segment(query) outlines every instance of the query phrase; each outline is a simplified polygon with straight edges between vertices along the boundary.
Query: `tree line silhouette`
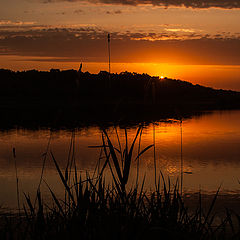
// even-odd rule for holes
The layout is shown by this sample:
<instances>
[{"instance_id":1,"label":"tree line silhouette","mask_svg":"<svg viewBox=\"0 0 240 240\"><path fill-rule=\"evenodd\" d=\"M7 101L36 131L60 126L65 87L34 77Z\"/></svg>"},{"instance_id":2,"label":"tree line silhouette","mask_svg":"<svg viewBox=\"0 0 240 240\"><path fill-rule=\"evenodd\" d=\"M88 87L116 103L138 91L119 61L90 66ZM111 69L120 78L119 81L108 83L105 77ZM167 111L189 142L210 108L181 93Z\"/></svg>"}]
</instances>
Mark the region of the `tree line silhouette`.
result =
<instances>
[{"instance_id":1,"label":"tree line silhouette","mask_svg":"<svg viewBox=\"0 0 240 240\"><path fill-rule=\"evenodd\" d=\"M109 79L109 72L101 71L97 74L72 70L62 71L56 69L52 69L48 72L34 70L19 72L15 72L8 70L0 69L0 76L1 79L0 84L2 103L14 102L17 104L23 103L27 104L36 103L41 105L45 103L49 105L60 104L75 104L79 105L96 104L111 104L119 102L130 104L162 104L166 105L173 104L198 104L208 106L214 105L220 107L225 105L229 107L238 105L239 93L228 90L217 90L212 88L195 85L185 81L175 80L166 78L162 79L145 74L132 73L128 72L123 72L119 74L111 74ZM109 80L112 83L109 85Z\"/></svg>"},{"instance_id":2,"label":"tree line silhouette","mask_svg":"<svg viewBox=\"0 0 240 240\"><path fill-rule=\"evenodd\" d=\"M240 93L229 90L218 90L211 88L193 84L189 82L165 78L153 77L147 74L141 74L128 72L124 72L117 74L110 74L110 78L108 72L101 71L97 74L73 70L61 71L57 69L52 69L48 72L35 70L16 72L10 70L0 69L0 92L1 110L6 112L17 111L23 118L26 114L34 114L34 112L51 114L55 111L70 111L81 110L81 115L102 115L111 113L120 115L128 113L151 115L152 114L156 115L165 112L183 112L195 110L222 109L239 108L240 104Z\"/></svg>"}]
</instances>

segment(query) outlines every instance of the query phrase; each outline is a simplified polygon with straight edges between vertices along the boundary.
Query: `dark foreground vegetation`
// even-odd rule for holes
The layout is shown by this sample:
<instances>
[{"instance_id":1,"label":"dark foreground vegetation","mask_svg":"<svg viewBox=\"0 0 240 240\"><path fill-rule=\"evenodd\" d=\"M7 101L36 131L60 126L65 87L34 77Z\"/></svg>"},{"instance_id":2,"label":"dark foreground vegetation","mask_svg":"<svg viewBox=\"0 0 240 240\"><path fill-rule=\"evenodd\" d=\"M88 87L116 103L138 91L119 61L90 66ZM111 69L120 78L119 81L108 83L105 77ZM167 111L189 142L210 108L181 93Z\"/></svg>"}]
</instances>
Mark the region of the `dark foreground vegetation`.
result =
<instances>
[{"instance_id":1,"label":"dark foreground vegetation","mask_svg":"<svg viewBox=\"0 0 240 240\"><path fill-rule=\"evenodd\" d=\"M172 117L178 118L190 115L201 110L224 109L240 108L240 93L232 91L218 90L178 80L168 79L161 79L144 74L124 72L119 74L113 74L109 75L107 72L101 72L97 74L72 70L62 71L52 69L50 72L42 72L34 70L23 72L16 72L1 69L0 72L0 107L2 114L1 123L12 126L17 124L21 126L33 123L47 126L56 122L61 122L62 125L75 122L92 122L94 123L112 121L116 121L124 118L130 120L158 120L159 118Z\"/></svg>"},{"instance_id":2,"label":"dark foreground vegetation","mask_svg":"<svg viewBox=\"0 0 240 240\"><path fill-rule=\"evenodd\" d=\"M179 239L183 240L212 239L239 239L239 227L233 225L232 221L236 218L232 213L226 211L226 215L219 223L214 223L215 219L212 212L213 207L216 199L214 198L212 202L207 209L201 209L200 203L194 212L188 210L177 188L170 189L163 182L164 190L160 190L160 183L154 192L144 192L140 186L132 189L123 193L119 193L116 187L110 187L104 184L104 180L93 181L89 178L84 182L78 178L73 184L67 183L70 182L63 177L63 181L66 189L66 196L65 200L61 201L52 192L52 200L55 203L46 205L39 191L37 195L37 204L26 195L26 212L20 216L18 215L7 216L6 213L1 218L0 235L1 239L20 239L24 240L31 239L36 240L41 239L104 239L114 239L118 240L137 239L161 239L172 240Z\"/></svg>"},{"instance_id":3,"label":"dark foreground vegetation","mask_svg":"<svg viewBox=\"0 0 240 240\"><path fill-rule=\"evenodd\" d=\"M133 141L129 144L126 130L126 144L119 143L118 148L113 146L107 132L103 129L101 146L94 146L100 148L103 154L98 163L98 170L91 176L87 174L84 178L77 171L74 151L74 133L70 144L69 155L65 168L60 168L52 152L47 151L45 155L50 154L64 188L65 195L61 200L54 194L54 190L47 185L52 198L50 202L44 202L41 195L41 184L44 184L42 176L37 190L36 198L31 198L26 194L24 209L17 214L1 214L0 239L32 239L36 240L53 239L82 239L86 240L109 239L124 240L141 239L179 239L183 240L212 239L240 239L240 216L227 209L224 217L217 220L213 211L218 195L219 189L206 209L202 207L201 194L199 194L199 199L196 209L187 210L178 181L173 185L161 175L155 178L155 186L153 191L145 190L144 185L145 179L140 182L137 176L136 183L131 187L128 182L133 160L140 162L140 157L154 145L152 145L140 150L140 145L142 130L140 126ZM110 184L104 181L104 173L108 167L112 180ZM44 161L42 171L44 173Z\"/></svg>"}]
</instances>

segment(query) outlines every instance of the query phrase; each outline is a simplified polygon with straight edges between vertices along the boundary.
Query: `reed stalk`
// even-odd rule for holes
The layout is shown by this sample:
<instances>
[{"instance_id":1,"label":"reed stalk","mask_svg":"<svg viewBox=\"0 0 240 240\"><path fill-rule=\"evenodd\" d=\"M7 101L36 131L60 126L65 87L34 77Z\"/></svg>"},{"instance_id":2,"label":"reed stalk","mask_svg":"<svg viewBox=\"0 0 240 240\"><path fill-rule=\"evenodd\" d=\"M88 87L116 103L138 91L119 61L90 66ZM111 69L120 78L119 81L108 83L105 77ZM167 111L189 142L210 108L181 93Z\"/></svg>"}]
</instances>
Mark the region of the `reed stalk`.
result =
<instances>
[{"instance_id":1,"label":"reed stalk","mask_svg":"<svg viewBox=\"0 0 240 240\"><path fill-rule=\"evenodd\" d=\"M146 180L144 176L142 183L137 182L134 188L126 188L131 167L132 161L139 161L141 155L154 145L151 145L141 150L140 145L142 133L142 125L137 131L133 141L129 144L127 132L125 130L125 148L120 147L120 138L118 144L119 149L113 145L106 130L102 134L102 145L94 147L100 147L105 155L105 161L96 178L92 177L87 173L85 179L77 170L75 155L75 132L72 133L67 163L67 167L62 171L52 151L50 153L60 179L65 190L65 199L58 199L52 188L44 181L48 188L52 199L51 203L44 203L40 189L37 193L37 201L36 206L29 196L25 193L24 218L17 218L17 224L8 222L4 225L0 225L0 239L7 239L42 240L53 239L73 239L80 238L85 240L114 239L120 240L131 239L143 240L147 238L175 239L198 240L209 239L230 239L229 236L239 240L240 232L234 225L234 215L228 210L220 225L215 226L215 215L213 211L219 192L219 187L206 213L202 207L201 193L199 193L199 205L195 211L190 211L185 205L178 180L173 184L161 174L155 184L155 191L144 191L144 185ZM105 167L109 167L114 184L110 185L106 184L104 176ZM133 156L134 147L138 138L137 157ZM17 165L15 164L17 184L18 185ZM12 155L16 158L15 148ZM240 217L236 213L236 217L239 221ZM18 189L16 197L20 195Z\"/></svg>"}]
</instances>

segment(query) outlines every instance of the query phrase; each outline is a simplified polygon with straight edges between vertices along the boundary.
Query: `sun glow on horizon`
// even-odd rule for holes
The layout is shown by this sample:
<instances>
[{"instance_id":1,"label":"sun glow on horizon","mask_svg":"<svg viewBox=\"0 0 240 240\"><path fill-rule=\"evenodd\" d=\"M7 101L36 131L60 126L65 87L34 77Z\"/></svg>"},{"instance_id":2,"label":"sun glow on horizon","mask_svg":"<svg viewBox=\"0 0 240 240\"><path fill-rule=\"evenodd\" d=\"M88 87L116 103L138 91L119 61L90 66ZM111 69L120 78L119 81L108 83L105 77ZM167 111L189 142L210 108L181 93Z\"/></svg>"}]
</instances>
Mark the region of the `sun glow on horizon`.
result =
<instances>
[{"instance_id":1,"label":"sun glow on horizon","mask_svg":"<svg viewBox=\"0 0 240 240\"><path fill-rule=\"evenodd\" d=\"M147 62L138 63L118 62L113 62L111 65L111 73L119 73L124 71L148 74L152 76L158 76L161 81L166 78L178 79L191 82L192 83L217 88L228 89L240 91L240 84L239 80L240 72L240 65L191 65L163 63ZM12 56L1 56L0 61L1 68L17 71L34 69L44 71L48 71L52 68L56 68L63 70L73 69L78 70L79 68L80 61L66 59L33 57L21 56L14 55ZM108 71L108 62L83 62L83 72L88 71L91 73L98 73L101 71Z\"/></svg>"}]
</instances>

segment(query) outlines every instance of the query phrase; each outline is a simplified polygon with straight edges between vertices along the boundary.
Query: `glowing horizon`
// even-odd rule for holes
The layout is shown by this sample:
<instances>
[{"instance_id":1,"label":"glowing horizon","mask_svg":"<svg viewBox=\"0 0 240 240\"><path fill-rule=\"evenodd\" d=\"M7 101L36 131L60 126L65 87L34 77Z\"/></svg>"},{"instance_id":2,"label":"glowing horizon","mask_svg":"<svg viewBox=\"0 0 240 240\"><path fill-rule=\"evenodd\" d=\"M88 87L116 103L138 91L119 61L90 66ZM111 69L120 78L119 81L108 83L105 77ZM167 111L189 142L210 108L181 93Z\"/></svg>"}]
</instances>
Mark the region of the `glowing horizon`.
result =
<instances>
[{"instance_id":1,"label":"glowing horizon","mask_svg":"<svg viewBox=\"0 0 240 240\"><path fill-rule=\"evenodd\" d=\"M240 91L240 65L182 65L178 64L156 63L111 63L111 73L118 73L126 71L130 72L146 73L152 76L164 77L186 81L193 83L215 88L219 88ZM81 62L59 61L55 61L51 58L44 58L43 60L35 61L35 57L29 57L27 58L23 57L19 59L17 56L8 57L1 58L5 60L1 64L1 68L9 69L15 71L30 70L34 69L42 71L48 71L53 68L63 70L67 70L71 69L78 70ZM108 71L108 62L82 62L83 66L82 71L86 72L87 71L91 73L98 73L101 71Z\"/></svg>"},{"instance_id":2,"label":"glowing horizon","mask_svg":"<svg viewBox=\"0 0 240 240\"><path fill-rule=\"evenodd\" d=\"M102 70L107 70L108 55L107 50L107 34L111 33L111 52L112 72L130 71L184 80L213 87L236 90L240 90L240 34L239 30L240 14L240 5L233 0L216 1L208 0L196 3L196 1L174 1L170 3L165 0L147 0L143 2L139 0L122 0L116 1L98 0L94 1L86 0L67 1L57 0L22 0L21 4L16 0L1 2L0 15L0 67L15 70L24 70L29 69L48 70L52 68L67 69L78 69L80 61L84 64L84 71L96 73Z\"/></svg>"}]
</instances>

